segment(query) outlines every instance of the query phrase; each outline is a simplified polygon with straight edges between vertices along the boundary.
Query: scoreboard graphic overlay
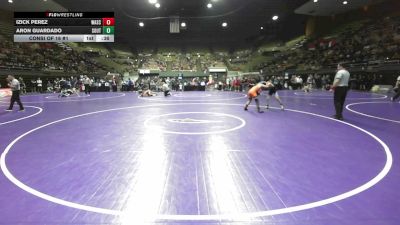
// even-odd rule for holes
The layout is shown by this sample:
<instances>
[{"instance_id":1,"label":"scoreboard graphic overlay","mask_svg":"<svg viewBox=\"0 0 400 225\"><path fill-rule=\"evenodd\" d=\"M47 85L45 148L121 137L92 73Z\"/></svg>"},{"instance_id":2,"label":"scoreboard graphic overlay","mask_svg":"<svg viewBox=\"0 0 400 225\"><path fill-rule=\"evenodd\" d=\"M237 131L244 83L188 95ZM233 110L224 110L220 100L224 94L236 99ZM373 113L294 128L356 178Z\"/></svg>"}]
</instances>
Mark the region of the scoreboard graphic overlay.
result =
<instances>
[{"instance_id":1,"label":"scoreboard graphic overlay","mask_svg":"<svg viewBox=\"0 0 400 225\"><path fill-rule=\"evenodd\" d=\"M114 12L14 12L14 42L114 42L115 21L114 16Z\"/></svg>"}]
</instances>

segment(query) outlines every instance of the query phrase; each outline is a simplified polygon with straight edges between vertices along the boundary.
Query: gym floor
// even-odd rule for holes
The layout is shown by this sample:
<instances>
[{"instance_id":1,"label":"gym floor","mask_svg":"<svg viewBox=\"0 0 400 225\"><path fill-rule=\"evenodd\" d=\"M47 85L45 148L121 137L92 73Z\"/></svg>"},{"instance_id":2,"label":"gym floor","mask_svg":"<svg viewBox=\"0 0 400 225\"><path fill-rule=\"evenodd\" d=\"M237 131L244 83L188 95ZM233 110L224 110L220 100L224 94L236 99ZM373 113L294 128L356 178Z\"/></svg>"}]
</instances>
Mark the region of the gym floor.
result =
<instances>
[{"instance_id":1,"label":"gym floor","mask_svg":"<svg viewBox=\"0 0 400 225\"><path fill-rule=\"evenodd\" d=\"M263 113L257 113L254 101L248 111L242 110L247 98L244 93L230 92L173 92L171 97L160 96L141 98L135 93L93 93L89 96L58 98L56 94L21 96L26 110L20 113L16 104L13 112L5 112L9 98L0 100L0 146L1 150L0 203L0 224L124 224L156 224L175 225L180 224L237 225L399 225L400 216L400 169L397 163L400 151L400 104L389 100L390 95L356 92L348 92L343 122L331 118L334 113L332 93L323 91L307 93L299 91L279 91L286 109L282 111L274 98L270 99L271 107ZM265 96L260 96L261 104L265 105Z\"/></svg>"}]
</instances>

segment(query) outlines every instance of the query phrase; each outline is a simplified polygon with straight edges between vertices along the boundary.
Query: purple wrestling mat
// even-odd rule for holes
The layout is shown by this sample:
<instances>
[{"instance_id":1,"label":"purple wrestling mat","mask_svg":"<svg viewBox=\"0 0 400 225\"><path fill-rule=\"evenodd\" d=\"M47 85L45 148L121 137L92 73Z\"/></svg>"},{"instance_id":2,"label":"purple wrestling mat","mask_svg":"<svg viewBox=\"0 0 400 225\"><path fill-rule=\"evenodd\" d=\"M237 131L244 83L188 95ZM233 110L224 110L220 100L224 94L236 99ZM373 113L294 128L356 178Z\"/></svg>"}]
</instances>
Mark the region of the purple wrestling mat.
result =
<instances>
[{"instance_id":1,"label":"purple wrestling mat","mask_svg":"<svg viewBox=\"0 0 400 225\"><path fill-rule=\"evenodd\" d=\"M356 92L349 92L343 122L330 118L334 113L332 93L323 91L307 93L296 91L279 91L286 109L282 111L276 101L271 97L271 108L262 114L256 113L254 101L248 111L242 110L247 98L243 92L173 92L171 97L164 97L161 93L155 97L141 98L135 93L94 93L90 96L83 95L60 98L53 94L25 96L21 98L26 107L26 112L17 112L18 106L14 106L14 112L0 112L1 174L0 181L0 224L161 224L170 225L181 224L310 225L398 225L400 218L400 169L395 160L399 158L400 104L391 102L386 95ZM9 98L1 99L0 106L5 110ZM266 99L264 95L259 98L264 107Z\"/></svg>"}]
</instances>

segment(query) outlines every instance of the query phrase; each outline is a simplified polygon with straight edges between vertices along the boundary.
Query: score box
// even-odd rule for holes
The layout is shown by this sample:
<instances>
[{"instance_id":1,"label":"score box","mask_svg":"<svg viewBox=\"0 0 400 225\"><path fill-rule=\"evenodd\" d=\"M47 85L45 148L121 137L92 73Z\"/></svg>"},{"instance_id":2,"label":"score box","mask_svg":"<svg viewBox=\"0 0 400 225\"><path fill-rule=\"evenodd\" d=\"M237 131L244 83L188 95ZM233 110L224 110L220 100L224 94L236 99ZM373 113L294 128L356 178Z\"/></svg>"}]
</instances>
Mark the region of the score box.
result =
<instances>
[{"instance_id":1,"label":"score box","mask_svg":"<svg viewBox=\"0 0 400 225\"><path fill-rule=\"evenodd\" d=\"M103 26L103 34L114 34L114 26Z\"/></svg>"},{"instance_id":2,"label":"score box","mask_svg":"<svg viewBox=\"0 0 400 225\"><path fill-rule=\"evenodd\" d=\"M115 24L114 12L14 12L14 42L114 42Z\"/></svg>"},{"instance_id":3,"label":"score box","mask_svg":"<svg viewBox=\"0 0 400 225\"><path fill-rule=\"evenodd\" d=\"M103 26L114 26L115 24L115 19L113 18L103 18Z\"/></svg>"}]
</instances>

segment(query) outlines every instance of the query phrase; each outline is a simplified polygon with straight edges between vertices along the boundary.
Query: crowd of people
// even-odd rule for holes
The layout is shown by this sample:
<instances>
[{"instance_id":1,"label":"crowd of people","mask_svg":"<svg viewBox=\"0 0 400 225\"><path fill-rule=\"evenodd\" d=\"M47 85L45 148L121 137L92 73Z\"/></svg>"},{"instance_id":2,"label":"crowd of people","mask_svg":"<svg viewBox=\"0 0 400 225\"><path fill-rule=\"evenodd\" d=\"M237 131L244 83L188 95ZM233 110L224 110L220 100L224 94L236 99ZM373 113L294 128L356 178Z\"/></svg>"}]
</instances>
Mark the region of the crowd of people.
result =
<instances>
[{"instance_id":1,"label":"crowd of people","mask_svg":"<svg viewBox=\"0 0 400 225\"><path fill-rule=\"evenodd\" d=\"M358 66L366 69L370 66L388 63L395 63L400 64L400 17L361 22L358 27L350 27L341 32L324 37L301 40L295 49L272 52L272 58L254 68L268 74L278 74L289 70L302 71L315 71L328 68L334 69L337 62L346 62L350 67ZM0 35L0 69L22 70L57 71L79 74L89 74L104 70L105 66L96 61L89 52L77 51L51 43L15 43ZM206 71L211 67L227 67L240 70L242 65L249 63L252 56L258 52L247 49L230 53L223 51L213 51L212 49L199 52L158 52L146 54L142 53L125 62L131 65L132 70L151 69L162 71Z\"/></svg>"},{"instance_id":2,"label":"crowd of people","mask_svg":"<svg viewBox=\"0 0 400 225\"><path fill-rule=\"evenodd\" d=\"M74 88L78 90L84 91L88 94L88 92L93 91L117 91L118 81L114 77L108 80L101 78L90 77L86 75L81 75L79 76L64 77L48 78L43 78L43 79L39 77L26 80L22 77L15 78L19 81L21 95L22 94L33 93L61 93L65 89L70 89Z\"/></svg>"},{"instance_id":3,"label":"crowd of people","mask_svg":"<svg viewBox=\"0 0 400 225\"><path fill-rule=\"evenodd\" d=\"M90 77L90 90L95 91L135 91L147 89L157 92L162 90L163 83L165 82L171 90L177 91L190 90L197 90L196 87L206 87L215 90L244 92L248 90L257 83L264 80L269 81L279 90L285 89L292 90L303 90L307 92L314 89L325 90L329 90L333 81L334 74L320 74L294 75L280 75L276 76L260 75L245 76L223 77L219 79L213 76L193 77L171 77L149 76L140 76L135 80L130 78L122 79L122 77L114 78L100 78ZM81 87L83 79L88 76L81 75L81 76L46 78L39 78L25 79L22 77L18 77L21 87L21 94L26 94L27 92L38 93L45 93L60 92L63 83L65 82L68 86L77 87ZM384 83L383 79L383 75L372 75L364 76L352 74L349 83L349 88L354 90L369 91L375 85ZM389 82L393 83L392 78Z\"/></svg>"},{"instance_id":4,"label":"crowd of people","mask_svg":"<svg viewBox=\"0 0 400 225\"><path fill-rule=\"evenodd\" d=\"M171 77L147 76L143 76L134 81L128 78L128 81L123 81L122 88L123 90L138 91L148 89L157 92L163 91L166 85L170 90L177 91L181 91L188 90L189 87L205 87L208 81L206 77L182 78L184 77ZM124 85L128 87L124 88Z\"/></svg>"},{"instance_id":5,"label":"crowd of people","mask_svg":"<svg viewBox=\"0 0 400 225\"><path fill-rule=\"evenodd\" d=\"M66 72L71 73L94 73L105 68L83 52L77 52L70 48L61 47L53 43L15 43L0 35L0 69L7 70L25 70Z\"/></svg>"},{"instance_id":6,"label":"crowd of people","mask_svg":"<svg viewBox=\"0 0 400 225\"><path fill-rule=\"evenodd\" d=\"M323 68L335 68L336 62L345 62L351 67L362 67L366 68L372 65L378 65L390 63L400 63L400 17L388 18L380 20L372 20L361 23L359 27L350 27L343 32L327 37L321 37L302 41L298 47L290 50L276 52L272 53L272 60L262 63L258 68L263 70L274 73L291 69L300 70L319 70Z\"/></svg>"},{"instance_id":7,"label":"crowd of people","mask_svg":"<svg viewBox=\"0 0 400 225\"><path fill-rule=\"evenodd\" d=\"M208 77L207 69L214 67L223 67L239 65L248 62L254 52L250 50L243 50L230 53L222 51L204 51L196 53L164 52L157 52L150 54L140 54L129 62L134 62L136 69L144 68L162 71L204 71L204 77L198 78L174 77L162 78L158 76L140 76L138 80L124 79L117 80L94 78L90 78L90 89L100 91L117 90L117 86L123 91L129 91L147 89L154 91L162 90L164 83L172 90L185 90L186 87L211 86L215 89L233 91L247 91L255 84L262 80L269 80L278 89L300 89L306 91L314 89L329 89L333 81L336 62L345 62L349 69L353 66L361 66L366 68L372 65L388 63L400 63L400 17L393 17L380 20L360 22L359 26L350 27L329 37L301 40L296 48L279 52L273 52L273 59L265 62L259 66L262 76L239 76L214 79ZM0 69L11 70L17 70L60 71L71 74L89 74L104 69L93 58L89 53L75 51L71 48L51 43L14 43L0 35ZM38 78L25 80L21 77L18 78L21 86L21 94L28 92L40 92L38 93L60 91L62 82L75 86L82 83L82 77L75 77L65 78L61 77L49 80ZM392 84L392 77L397 77L397 73L392 75L377 73L369 73L365 72L353 72L349 82L349 88L368 92L374 85L387 84ZM322 69L332 68L332 72L330 74L318 72Z\"/></svg>"},{"instance_id":8,"label":"crowd of people","mask_svg":"<svg viewBox=\"0 0 400 225\"><path fill-rule=\"evenodd\" d=\"M272 58L263 62L254 69L263 71L267 73L277 74L288 70L307 71L316 71L329 68L334 70L337 62L345 62L350 68L355 67L360 67L366 69L370 66L390 64L400 64L400 17L396 17L379 20L359 21L359 26L350 26L342 31L328 36L305 39L300 40L294 48L271 52ZM147 54L147 57L141 57L139 68L151 68L166 71L170 62L171 66L168 70L177 71L181 70L194 71L204 71L211 67L228 67L232 70L241 70L257 52L246 49L230 53L222 51L210 51L203 53L165 53Z\"/></svg>"},{"instance_id":9,"label":"crowd of people","mask_svg":"<svg viewBox=\"0 0 400 225\"><path fill-rule=\"evenodd\" d=\"M142 53L138 55L137 64L137 69L147 69L161 71L190 71L194 72L199 71L205 71L211 67L226 67L225 60L228 54L222 53L222 56L219 52L214 54L210 52L202 53L198 53L194 52L192 53L170 52L161 52L159 53L150 53L146 54Z\"/></svg>"}]
</instances>

